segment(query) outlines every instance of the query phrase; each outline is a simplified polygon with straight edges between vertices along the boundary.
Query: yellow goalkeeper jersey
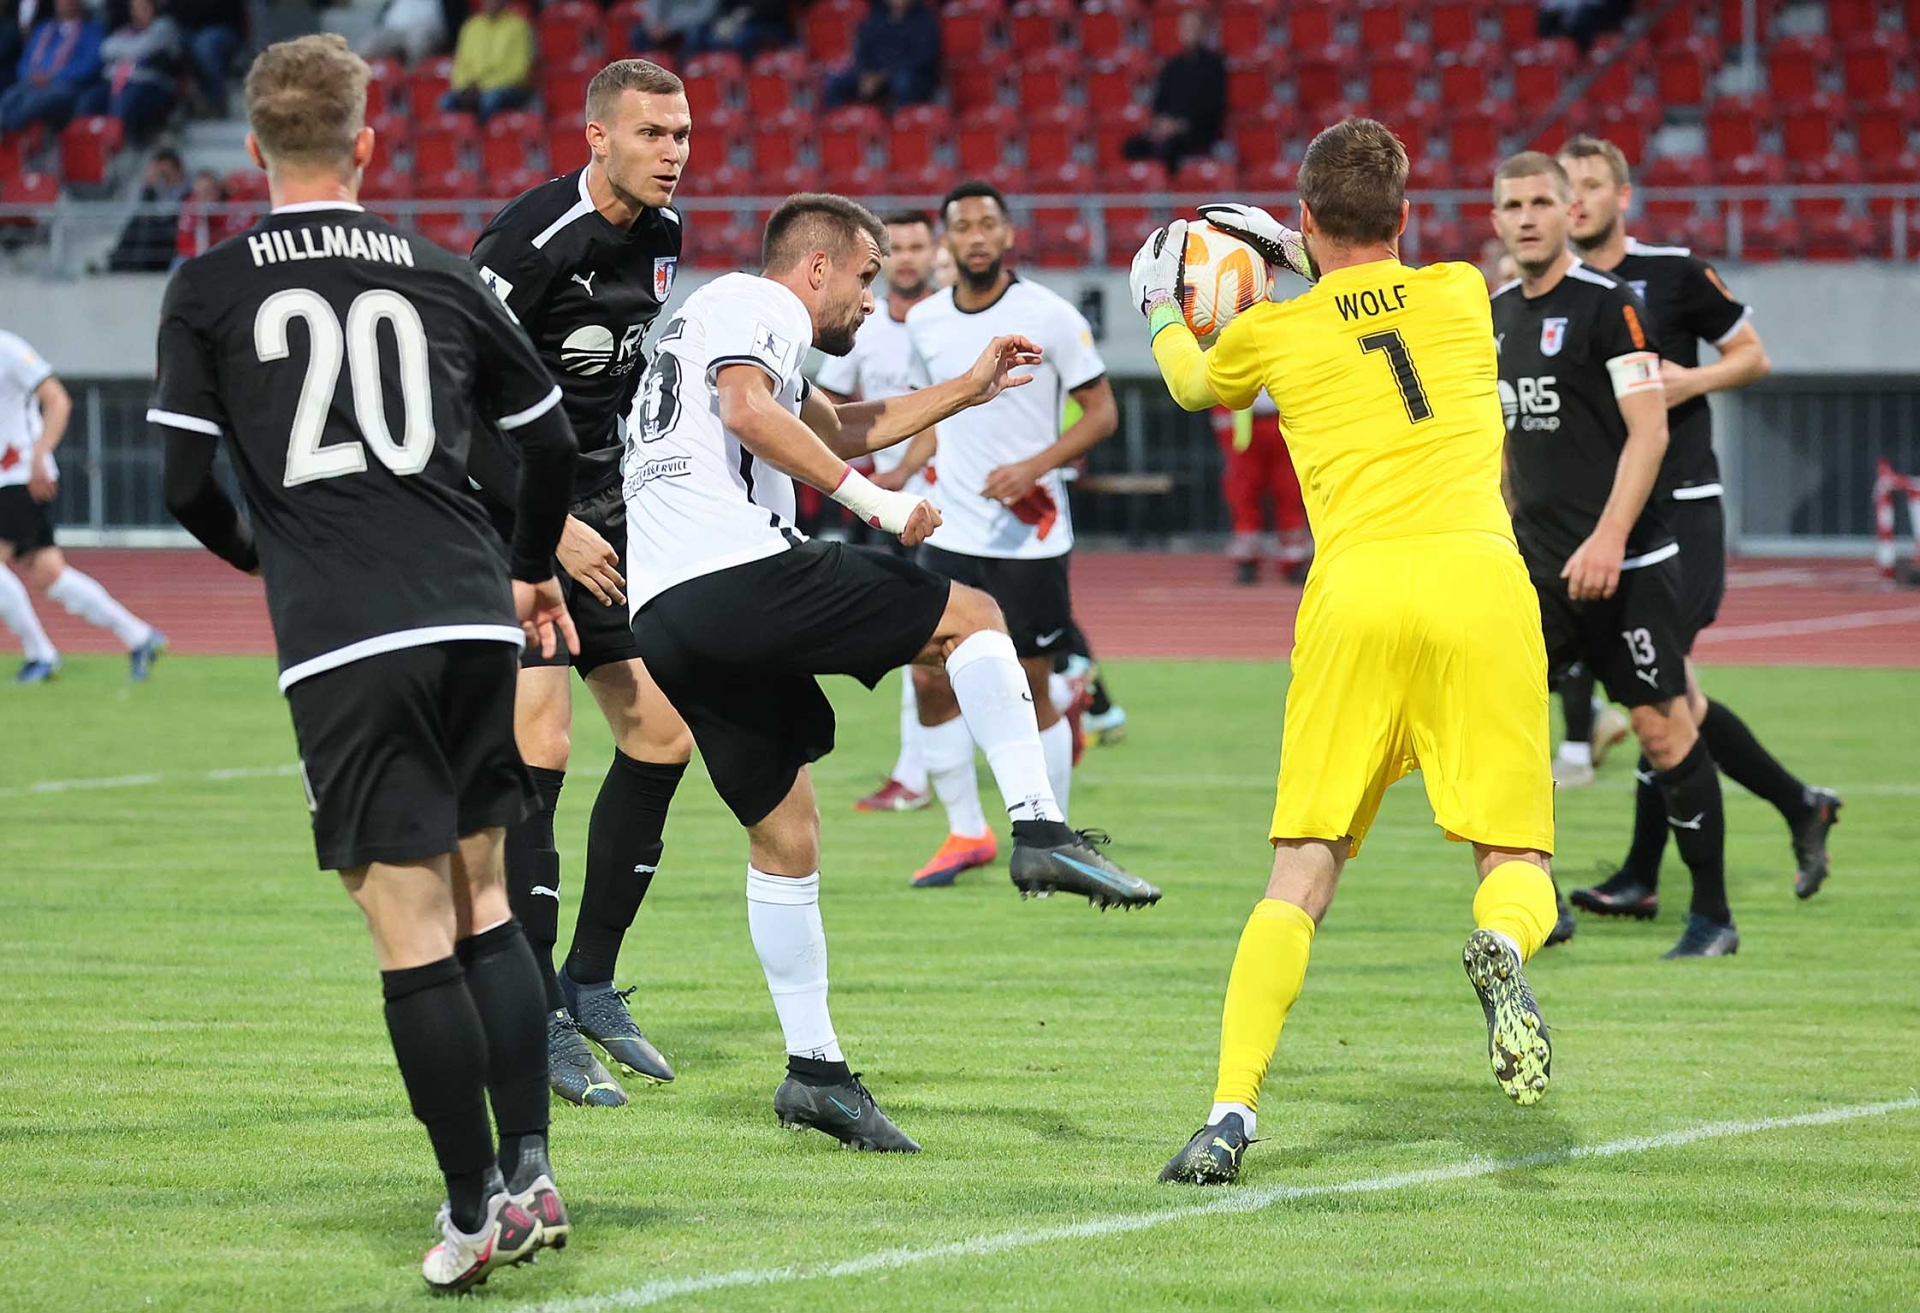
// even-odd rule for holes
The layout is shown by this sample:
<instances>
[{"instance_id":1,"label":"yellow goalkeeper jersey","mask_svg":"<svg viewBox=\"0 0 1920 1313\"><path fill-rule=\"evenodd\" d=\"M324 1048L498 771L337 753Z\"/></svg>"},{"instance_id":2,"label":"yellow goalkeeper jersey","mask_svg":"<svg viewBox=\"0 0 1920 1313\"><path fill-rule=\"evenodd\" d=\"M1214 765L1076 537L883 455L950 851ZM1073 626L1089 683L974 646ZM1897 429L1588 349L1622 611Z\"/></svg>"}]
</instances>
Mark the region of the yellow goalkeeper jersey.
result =
<instances>
[{"instance_id":1,"label":"yellow goalkeeper jersey","mask_svg":"<svg viewBox=\"0 0 1920 1313\"><path fill-rule=\"evenodd\" d=\"M1233 321L1203 358L1206 390L1232 409L1249 406L1263 386L1278 406L1323 562L1353 543L1435 533L1486 532L1513 541L1511 521L1499 489L1505 430L1489 299L1483 277L1472 264L1444 263L1415 268L1385 260L1329 272L1304 294L1285 302L1256 304ZM1182 394L1180 378L1197 381L1197 343L1178 327L1158 333L1154 350L1181 404L1211 404L1211 399Z\"/></svg>"}]
</instances>

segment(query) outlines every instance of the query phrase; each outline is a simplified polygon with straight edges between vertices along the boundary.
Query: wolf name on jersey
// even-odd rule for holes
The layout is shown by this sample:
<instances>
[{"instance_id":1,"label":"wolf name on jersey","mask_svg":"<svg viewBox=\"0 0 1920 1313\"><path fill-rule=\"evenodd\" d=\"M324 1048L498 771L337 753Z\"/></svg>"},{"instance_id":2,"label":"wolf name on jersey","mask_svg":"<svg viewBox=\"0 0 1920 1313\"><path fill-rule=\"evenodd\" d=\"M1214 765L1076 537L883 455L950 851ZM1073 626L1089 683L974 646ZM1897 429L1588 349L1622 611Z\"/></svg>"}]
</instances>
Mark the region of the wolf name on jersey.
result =
<instances>
[{"instance_id":1,"label":"wolf name on jersey","mask_svg":"<svg viewBox=\"0 0 1920 1313\"><path fill-rule=\"evenodd\" d=\"M44 429L36 391L54 373L50 365L25 340L10 332L0 331L0 486L27 484L32 476L32 452Z\"/></svg>"},{"instance_id":2,"label":"wolf name on jersey","mask_svg":"<svg viewBox=\"0 0 1920 1313\"><path fill-rule=\"evenodd\" d=\"M812 320L802 301L785 286L760 276L731 272L698 289L664 327L629 416L624 467L628 541L627 591L634 616L657 594L683 581L779 553L806 540L794 526L795 494L790 477L758 461L721 422L716 377L729 365L751 365L766 373L777 401L797 416L810 388L802 369L812 341Z\"/></svg>"},{"instance_id":3,"label":"wolf name on jersey","mask_svg":"<svg viewBox=\"0 0 1920 1313\"><path fill-rule=\"evenodd\" d=\"M481 417L510 432L559 406L561 393L504 306L485 290L470 264L347 203L282 206L253 229L180 266L166 289L158 340L158 374L149 422L225 441L252 517L280 660L280 686L376 653L460 638L520 643L503 560L481 508L466 491L475 395Z\"/></svg>"},{"instance_id":4,"label":"wolf name on jersey","mask_svg":"<svg viewBox=\"0 0 1920 1313\"><path fill-rule=\"evenodd\" d=\"M619 422L627 413L645 365L641 341L671 295L682 245L681 218L672 208L646 209L629 229L621 230L600 214L588 195L585 167L525 192L495 216L478 239L471 257L483 280L520 320L562 391L580 449L575 478L576 502L605 489L617 481L622 451Z\"/></svg>"},{"instance_id":5,"label":"wolf name on jersey","mask_svg":"<svg viewBox=\"0 0 1920 1313\"><path fill-rule=\"evenodd\" d=\"M910 381L911 341L904 321L893 320L883 298L875 311L858 330L852 351L843 357L825 356L813 380L822 389L867 401L879 401L903 395L913 387ZM902 462L911 443L909 439L871 454L874 467L877 472L891 471ZM924 482L917 476L908 483L908 491L920 491Z\"/></svg>"},{"instance_id":6,"label":"wolf name on jersey","mask_svg":"<svg viewBox=\"0 0 1920 1313\"><path fill-rule=\"evenodd\" d=\"M997 301L978 311L960 310L949 287L910 308L906 324L912 347L910 382L916 388L966 373L994 337L1018 332L1038 342L1044 353L1031 384L1002 392L991 401L941 421L937 476L928 497L943 515L943 523L928 541L935 548L970 556L1039 559L1065 555L1073 545L1071 517L1061 469L1047 471L1023 500L1010 508L982 495L989 474L998 467L1030 458L1052 445L1061 434L1060 418L1069 393L1099 380L1106 372L1085 317L1067 301L1038 284L1016 276Z\"/></svg>"},{"instance_id":7,"label":"wolf name on jersey","mask_svg":"<svg viewBox=\"0 0 1920 1313\"><path fill-rule=\"evenodd\" d=\"M1648 326L1645 305L1622 283L1575 261L1554 288L1534 298L1525 296L1517 279L1493 296L1493 325L1499 352L1499 391L1507 429L1517 539L1529 564L1556 572L1596 528L1610 494L1628 430L1617 399L1661 387L1657 340ZM1656 502L1651 499L1629 535L1623 569L1667 559L1678 551Z\"/></svg>"},{"instance_id":8,"label":"wolf name on jersey","mask_svg":"<svg viewBox=\"0 0 1920 1313\"><path fill-rule=\"evenodd\" d=\"M1662 357L1689 368L1698 367L1701 339L1720 347L1750 319L1753 310L1734 296L1712 266L1683 247L1648 246L1628 238L1626 255L1614 269L1602 271L1626 283L1646 304ZM1675 405L1668 411L1669 445L1662 467L1660 493L1684 501L1720 494L1720 474L1711 439L1711 408L1704 394Z\"/></svg>"}]
</instances>

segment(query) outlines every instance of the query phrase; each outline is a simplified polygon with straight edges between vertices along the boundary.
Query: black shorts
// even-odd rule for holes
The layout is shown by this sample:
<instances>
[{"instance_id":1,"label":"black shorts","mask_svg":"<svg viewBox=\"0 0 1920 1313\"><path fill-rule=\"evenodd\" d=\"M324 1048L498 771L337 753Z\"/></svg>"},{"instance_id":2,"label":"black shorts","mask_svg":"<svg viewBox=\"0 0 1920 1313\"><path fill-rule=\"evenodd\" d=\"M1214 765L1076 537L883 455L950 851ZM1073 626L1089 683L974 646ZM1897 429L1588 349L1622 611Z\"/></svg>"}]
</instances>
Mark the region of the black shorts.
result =
<instances>
[{"instance_id":1,"label":"black shorts","mask_svg":"<svg viewBox=\"0 0 1920 1313\"><path fill-rule=\"evenodd\" d=\"M463 836L523 819L532 799L531 781L514 741L513 714L517 668L514 647L503 642L461 641L398 649L303 678L287 688L321 868L341 870L376 862L414 861L454 851Z\"/></svg>"},{"instance_id":2,"label":"black shorts","mask_svg":"<svg viewBox=\"0 0 1920 1313\"><path fill-rule=\"evenodd\" d=\"M522 652L521 668L572 666L583 676L604 664L633 660L640 656L625 603L606 605L556 565L556 573L579 637L579 654L568 654L564 642L557 642L554 656L543 656L537 646L530 645ZM600 534L618 554L621 576L628 574L624 489L619 483L571 507L570 513ZM502 534L511 535L511 511Z\"/></svg>"},{"instance_id":3,"label":"black shorts","mask_svg":"<svg viewBox=\"0 0 1920 1313\"><path fill-rule=\"evenodd\" d=\"M34 500L26 484L0 486L0 542L11 543L14 556L23 557L55 545L51 507Z\"/></svg>"},{"instance_id":4,"label":"black shorts","mask_svg":"<svg viewBox=\"0 0 1920 1313\"><path fill-rule=\"evenodd\" d=\"M769 557L679 583L652 599L634 619L641 655L656 683L688 724L719 795L744 826L758 823L788 796L801 767L826 755L834 747L835 713L814 677L823 674L849 674L872 688L889 672L913 661L936 631L950 595L950 581L897 556L841 543L812 540Z\"/></svg>"},{"instance_id":5,"label":"black shorts","mask_svg":"<svg viewBox=\"0 0 1920 1313\"><path fill-rule=\"evenodd\" d=\"M1698 634L1713 624L1726 591L1726 557L1724 508L1720 497L1714 496L1692 500L1672 500L1661 507L1662 514L1680 547L1680 604L1686 628L1686 647L1689 652Z\"/></svg>"},{"instance_id":6,"label":"black shorts","mask_svg":"<svg viewBox=\"0 0 1920 1313\"><path fill-rule=\"evenodd\" d=\"M1023 559L976 556L942 550L929 545L921 548L921 564L955 582L984 591L996 601L1004 616L1018 656L1022 658L1051 657L1064 650L1073 627L1069 575L1070 553L1051 558Z\"/></svg>"},{"instance_id":7,"label":"black shorts","mask_svg":"<svg viewBox=\"0 0 1920 1313\"><path fill-rule=\"evenodd\" d=\"M1539 601L1551 682L1557 686L1574 664L1583 663L1605 686L1612 700L1630 707L1667 702L1686 693L1685 659L1688 637L1679 599L1680 571L1677 556L1621 572L1619 586L1611 598L1580 602L1569 599L1566 581L1557 577L1558 566L1528 562Z\"/></svg>"}]
</instances>

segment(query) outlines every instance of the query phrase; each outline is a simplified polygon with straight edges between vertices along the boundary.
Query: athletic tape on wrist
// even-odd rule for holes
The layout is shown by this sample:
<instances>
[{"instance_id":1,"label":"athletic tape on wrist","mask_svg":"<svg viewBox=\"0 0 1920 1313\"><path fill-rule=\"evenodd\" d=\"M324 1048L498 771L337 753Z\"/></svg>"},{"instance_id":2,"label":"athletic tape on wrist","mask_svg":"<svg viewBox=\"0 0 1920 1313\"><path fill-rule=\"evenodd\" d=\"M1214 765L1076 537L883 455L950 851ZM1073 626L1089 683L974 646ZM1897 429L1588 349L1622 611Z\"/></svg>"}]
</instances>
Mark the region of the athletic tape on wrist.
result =
<instances>
[{"instance_id":1,"label":"athletic tape on wrist","mask_svg":"<svg viewBox=\"0 0 1920 1313\"><path fill-rule=\"evenodd\" d=\"M849 466L831 495L833 499L852 510L860 519L871 526L893 534L901 533L913 511L923 499L915 495L881 489Z\"/></svg>"}]
</instances>

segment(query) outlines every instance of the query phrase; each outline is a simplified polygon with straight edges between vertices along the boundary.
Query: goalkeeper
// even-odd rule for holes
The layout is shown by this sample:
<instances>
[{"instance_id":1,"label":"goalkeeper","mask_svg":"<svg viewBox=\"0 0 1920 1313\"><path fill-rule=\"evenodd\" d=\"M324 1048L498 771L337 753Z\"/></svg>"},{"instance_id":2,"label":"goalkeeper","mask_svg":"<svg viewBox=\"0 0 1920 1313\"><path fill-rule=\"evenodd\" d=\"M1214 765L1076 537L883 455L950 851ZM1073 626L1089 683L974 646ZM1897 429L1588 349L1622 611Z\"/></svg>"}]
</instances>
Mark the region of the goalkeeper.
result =
<instances>
[{"instance_id":1,"label":"goalkeeper","mask_svg":"<svg viewBox=\"0 0 1920 1313\"><path fill-rule=\"evenodd\" d=\"M1228 984L1215 1101L1203 1127L1161 1173L1163 1181L1231 1182L1256 1131L1257 1098L1287 1013L1300 993L1312 940L1347 861L1358 853L1387 786L1417 768L1446 837L1472 843L1479 884L1464 961L1486 1015L1489 1057L1499 1086L1519 1104L1537 1102L1550 1080L1549 1036L1521 967L1555 924L1555 895L1548 873L1553 837L1546 661L1538 606L1499 490L1504 429L1489 304L1479 271L1458 262L1411 269L1398 260L1408 162L1402 143L1381 123L1355 117L1320 132L1299 169L1302 233L1295 234L1252 206L1204 205L1200 215L1314 285L1292 301L1250 307L1203 353L1179 309L1185 221L1154 233L1135 259L1130 284L1170 392L1184 408L1247 407L1263 386L1279 407L1319 548L1298 618L1272 837L1272 875L1242 934Z\"/></svg>"}]
</instances>

